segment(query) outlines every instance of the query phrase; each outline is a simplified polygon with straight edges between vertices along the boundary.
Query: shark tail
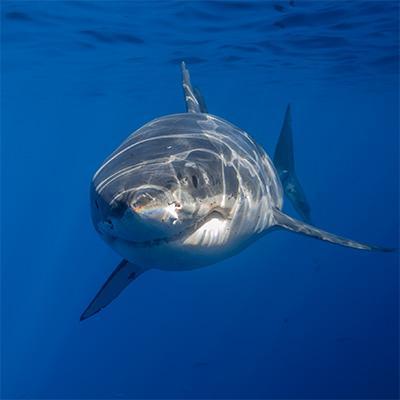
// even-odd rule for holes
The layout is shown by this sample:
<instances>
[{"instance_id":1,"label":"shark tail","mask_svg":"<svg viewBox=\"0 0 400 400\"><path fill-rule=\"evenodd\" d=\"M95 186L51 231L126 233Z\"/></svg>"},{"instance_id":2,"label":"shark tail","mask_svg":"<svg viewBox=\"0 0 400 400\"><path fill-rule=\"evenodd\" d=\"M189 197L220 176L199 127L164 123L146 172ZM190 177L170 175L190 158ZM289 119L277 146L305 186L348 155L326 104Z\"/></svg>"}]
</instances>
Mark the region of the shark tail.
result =
<instances>
[{"instance_id":1,"label":"shark tail","mask_svg":"<svg viewBox=\"0 0 400 400\"><path fill-rule=\"evenodd\" d=\"M394 251L396 249L377 246L356 241L327 232L290 217L277 209L274 209L274 213L275 225L284 229L318 239L342 246L363 250L386 252Z\"/></svg>"},{"instance_id":2,"label":"shark tail","mask_svg":"<svg viewBox=\"0 0 400 400\"><path fill-rule=\"evenodd\" d=\"M274 164L277 169L286 196L288 197L294 208L305 222L311 223L311 210L301 185L296 175L295 166L293 144L292 122L291 117L291 106L288 104L285 114L283 123L274 155Z\"/></svg>"}]
</instances>

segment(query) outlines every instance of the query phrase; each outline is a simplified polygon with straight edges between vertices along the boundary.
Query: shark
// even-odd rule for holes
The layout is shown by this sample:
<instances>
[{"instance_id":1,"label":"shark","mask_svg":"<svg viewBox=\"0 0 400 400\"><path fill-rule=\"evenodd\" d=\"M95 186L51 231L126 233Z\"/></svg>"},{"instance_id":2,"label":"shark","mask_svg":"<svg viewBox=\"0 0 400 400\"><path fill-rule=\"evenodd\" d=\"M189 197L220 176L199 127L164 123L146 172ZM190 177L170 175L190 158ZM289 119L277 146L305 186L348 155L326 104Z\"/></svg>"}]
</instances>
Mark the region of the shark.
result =
<instances>
[{"instance_id":1,"label":"shark","mask_svg":"<svg viewBox=\"0 0 400 400\"><path fill-rule=\"evenodd\" d=\"M93 176L90 188L91 218L100 237L123 258L81 315L81 320L91 317L112 302L132 282L148 270L185 271L208 266L233 256L275 229L282 229L335 244L360 250L377 251L392 251L390 249L360 242L333 234L311 225L311 210L295 170L292 126L290 104L287 108L273 159L269 157L265 151L248 133L222 118L209 113L200 91L192 86L189 72L184 62L181 63L182 81L186 112L163 116L150 121L130 135L101 165ZM301 218L296 219L283 212L284 196L289 200Z\"/></svg>"}]
</instances>

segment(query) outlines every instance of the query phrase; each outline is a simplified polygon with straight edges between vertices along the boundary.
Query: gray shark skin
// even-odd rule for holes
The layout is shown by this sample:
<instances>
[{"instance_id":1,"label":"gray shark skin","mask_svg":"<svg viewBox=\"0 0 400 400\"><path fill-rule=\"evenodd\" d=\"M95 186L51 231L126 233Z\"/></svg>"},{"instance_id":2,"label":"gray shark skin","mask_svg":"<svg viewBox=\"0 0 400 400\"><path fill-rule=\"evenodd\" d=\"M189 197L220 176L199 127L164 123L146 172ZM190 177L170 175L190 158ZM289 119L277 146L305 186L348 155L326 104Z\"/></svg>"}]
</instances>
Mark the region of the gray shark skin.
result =
<instances>
[{"instance_id":1,"label":"gray shark skin","mask_svg":"<svg viewBox=\"0 0 400 400\"><path fill-rule=\"evenodd\" d=\"M182 62L183 86L187 112L164 116L149 122L132 134L107 158L94 175L91 185L91 213L95 228L100 235L123 259L81 316L81 320L88 318L109 304L135 279L148 269L177 270L189 270L213 264L236 254L269 231L279 228L309 236L332 243L363 250L388 250L337 236L287 216L282 211L284 190L304 219L309 221L309 207L294 171L293 150L288 110L275 155L277 169L264 150L244 131L221 118L208 113L204 100L199 91L192 88L188 71Z\"/></svg>"}]
</instances>

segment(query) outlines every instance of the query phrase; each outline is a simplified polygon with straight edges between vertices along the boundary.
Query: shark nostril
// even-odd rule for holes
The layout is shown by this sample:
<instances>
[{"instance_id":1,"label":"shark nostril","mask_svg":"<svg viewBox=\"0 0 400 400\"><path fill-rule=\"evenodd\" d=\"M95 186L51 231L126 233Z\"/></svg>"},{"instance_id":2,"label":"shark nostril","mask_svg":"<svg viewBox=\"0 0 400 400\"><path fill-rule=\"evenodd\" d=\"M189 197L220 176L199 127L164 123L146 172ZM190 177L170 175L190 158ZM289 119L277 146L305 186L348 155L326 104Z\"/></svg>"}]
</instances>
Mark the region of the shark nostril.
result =
<instances>
[{"instance_id":1,"label":"shark nostril","mask_svg":"<svg viewBox=\"0 0 400 400\"><path fill-rule=\"evenodd\" d=\"M113 224L111 220L109 219L107 219L103 222L111 229L113 229Z\"/></svg>"}]
</instances>

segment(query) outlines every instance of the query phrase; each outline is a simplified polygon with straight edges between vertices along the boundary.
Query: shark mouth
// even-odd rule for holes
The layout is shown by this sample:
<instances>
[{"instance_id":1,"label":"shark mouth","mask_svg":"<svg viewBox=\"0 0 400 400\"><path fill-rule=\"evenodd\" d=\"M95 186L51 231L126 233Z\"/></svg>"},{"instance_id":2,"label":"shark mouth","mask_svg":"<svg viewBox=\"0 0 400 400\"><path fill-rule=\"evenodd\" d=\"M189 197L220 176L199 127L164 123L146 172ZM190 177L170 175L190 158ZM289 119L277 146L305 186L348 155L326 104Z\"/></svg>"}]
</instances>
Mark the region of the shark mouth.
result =
<instances>
[{"instance_id":1,"label":"shark mouth","mask_svg":"<svg viewBox=\"0 0 400 400\"><path fill-rule=\"evenodd\" d=\"M144 241L140 241L124 240L132 246L142 248L158 246L175 242L183 241L183 244L192 246L201 245L205 246L220 245L225 243L229 232L226 229L229 219L226 214L225 210L215 209L195 223L187 227L178 233L171 236L152 239Z\"/></svg>"}]
</instances>

